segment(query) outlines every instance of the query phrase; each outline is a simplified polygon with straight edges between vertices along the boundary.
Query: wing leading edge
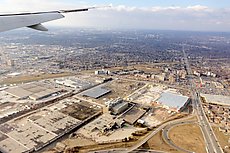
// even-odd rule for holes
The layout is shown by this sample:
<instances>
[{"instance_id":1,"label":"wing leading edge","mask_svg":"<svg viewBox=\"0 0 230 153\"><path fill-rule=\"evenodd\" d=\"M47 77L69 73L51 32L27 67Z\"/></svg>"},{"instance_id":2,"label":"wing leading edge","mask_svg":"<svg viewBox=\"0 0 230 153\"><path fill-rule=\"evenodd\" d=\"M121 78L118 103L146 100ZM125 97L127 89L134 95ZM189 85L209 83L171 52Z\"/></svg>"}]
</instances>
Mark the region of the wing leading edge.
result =
<instances>
[{"instance_id":1,"label":"wing leading edge","mask_svg":"<svg viewBox=\"0 0 230 153\"><path fill-rule=\"evenodd\" d=\"M63 18L64 18L64 15L62 13L78 12L87 11L90 9L93 9L97 7L91 7L89 8L80 9L70 10L64 10L56 11L44 12L26 13L10 14L6 14L0 15L0 32L6 31L14 29L24 27L28 27L37 30L43 31L47 31L49 29L47 29L40 23L42 23Z\"/></svg>"}]
</instances>

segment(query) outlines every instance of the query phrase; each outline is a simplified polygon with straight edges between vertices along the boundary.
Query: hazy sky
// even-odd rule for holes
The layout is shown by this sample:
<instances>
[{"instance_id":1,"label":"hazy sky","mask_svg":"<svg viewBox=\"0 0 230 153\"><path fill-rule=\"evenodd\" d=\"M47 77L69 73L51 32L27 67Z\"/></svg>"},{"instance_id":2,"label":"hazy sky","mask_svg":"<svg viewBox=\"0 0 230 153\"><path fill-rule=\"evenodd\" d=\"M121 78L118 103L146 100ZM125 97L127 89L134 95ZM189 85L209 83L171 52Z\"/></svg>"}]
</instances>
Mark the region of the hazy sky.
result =
<instances>
[{"instance_id":1,"label":"hazy sky","mask_svg":"<svg viewBox=\"0 0 230 153\"><path fill-rule=\"evenodd\" d=\"M82 8L80 7L97 6L108 5L112 4L112 8L106 8L94 10L87 12L68 14L66 14L66 18L64 19L46 24L48 26L53 25L73 27L86 27L101 28L140 29L156 29L179 30L220 31L230 31L230 0L112 0L108 1L104 0L81 0L79 1L73 0L12 0L1 0L0 8L1 12L12 12L35 11L56 10L61 9Z\"/></svg>"}]
</instances>

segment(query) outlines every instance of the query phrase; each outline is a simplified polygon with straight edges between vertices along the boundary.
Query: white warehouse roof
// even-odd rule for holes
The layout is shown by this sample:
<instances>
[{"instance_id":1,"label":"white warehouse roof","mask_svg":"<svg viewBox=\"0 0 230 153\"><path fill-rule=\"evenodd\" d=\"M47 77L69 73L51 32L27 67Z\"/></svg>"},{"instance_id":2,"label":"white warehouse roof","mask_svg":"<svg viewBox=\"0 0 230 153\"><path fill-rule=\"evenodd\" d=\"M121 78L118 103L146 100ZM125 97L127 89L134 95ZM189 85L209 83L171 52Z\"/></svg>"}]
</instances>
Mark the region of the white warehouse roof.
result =
<instances>
[{"instance_id":1,"label":"white warehouse roof","mask_svg":"<svg viewBox=\"0 0 230 153\"><path fill-rule=\"evenodd\" d=\"M179 109L184 106L187 101L188 101L189 97L173 93L169 92L163 92L160 97L157 101L157 102L163 104L161 105L165 105L171 108L175 108Z\"/></svg>"}]
</instances>

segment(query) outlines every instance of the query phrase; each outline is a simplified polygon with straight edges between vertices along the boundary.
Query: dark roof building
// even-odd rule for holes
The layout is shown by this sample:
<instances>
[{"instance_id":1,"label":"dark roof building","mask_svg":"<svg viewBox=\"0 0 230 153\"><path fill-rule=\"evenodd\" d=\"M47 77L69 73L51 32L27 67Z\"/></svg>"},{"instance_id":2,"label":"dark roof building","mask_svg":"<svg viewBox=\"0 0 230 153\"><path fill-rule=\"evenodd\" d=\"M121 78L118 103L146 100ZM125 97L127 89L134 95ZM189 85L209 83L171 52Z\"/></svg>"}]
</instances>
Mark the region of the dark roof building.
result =
<instances>
[{"instance_id":1,"label":"dark roof building","mask_svg":"<svg viewBox=\"0 0 230 153\"><path fill-rule=\"evenodd\" d=\"M91 97L92 98L97 99L111 92L111 90L109 89L104 88L100 87L94 87L94 88L87 90L82 93L83 96Z\"/></svg>"}]
</instances>

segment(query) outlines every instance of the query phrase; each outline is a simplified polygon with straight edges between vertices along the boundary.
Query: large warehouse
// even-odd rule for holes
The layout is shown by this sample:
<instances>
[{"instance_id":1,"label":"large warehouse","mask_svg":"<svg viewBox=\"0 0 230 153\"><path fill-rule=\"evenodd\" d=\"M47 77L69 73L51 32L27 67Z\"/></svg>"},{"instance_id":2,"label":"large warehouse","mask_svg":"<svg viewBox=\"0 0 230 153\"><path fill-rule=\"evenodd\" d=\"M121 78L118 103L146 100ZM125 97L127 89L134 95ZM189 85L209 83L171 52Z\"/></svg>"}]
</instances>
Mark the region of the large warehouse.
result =
<instances>
[{"instance_id":1,"label":"large warehouse","mask_svg":"<svg viewBox=\"0 0 230 153\"><path fill-rule=\"evenodd\" d=\"M91 97L92 98L97 99L111 92L111 90L109 89L104 88L100 87L94 87L94 88L87 90L82 93L83 96Z\"/></svg>"},{"instance_id":2,"label":"large warehouse","mask_svg":"<svg viewBox=\"0 0 230 153\"><path fill-rule=\"evenodd\" d=\"M25 84L5 90L6 93L15 97L19 99L18 100L26 99L28 98L34 100L38 100L49 97L50 96L61 91L62 89L53 88L43 83L28 83L30 84Z\"/></svg>"},{"instance_id":3,"label":"large warehouse","mask_svg":"<svg viewBox=\"0 0 230 153\"><path fill-rule=\"evenodd\" d=\"M163 105L163 107L177 111L178 111L189 102L189 97L181 95L176 93L170 92L163 92L160 97L156 102L162 105Z\"/></svg>"},{"instance_id":4,"label":"large warehouse","mask_svg":"<svg viewBox=\"0 0 230 153\"><path fill-rule=\"evenodd\" d=\"M205 94L201 94L201 98L202 96L205 100L205 102L213 104L224 105L228 105L229 107L230 103L230 96L217 95Z\"/></svg>"},{"instance_id":5,"label":"large warehouse","mask_svg":"<svg viewBox=\"0 0 230 153\"><path fill-rule=\"evenodd\" d=\"M78 79L79 78L66 78L68 79L62 78L64 79L59 79L55 80L56 83L62 85L76 89L80 90L89 88L89 87L93 86L93 83L91 83L87 81Z\"/></svg>"}]
</instances>

